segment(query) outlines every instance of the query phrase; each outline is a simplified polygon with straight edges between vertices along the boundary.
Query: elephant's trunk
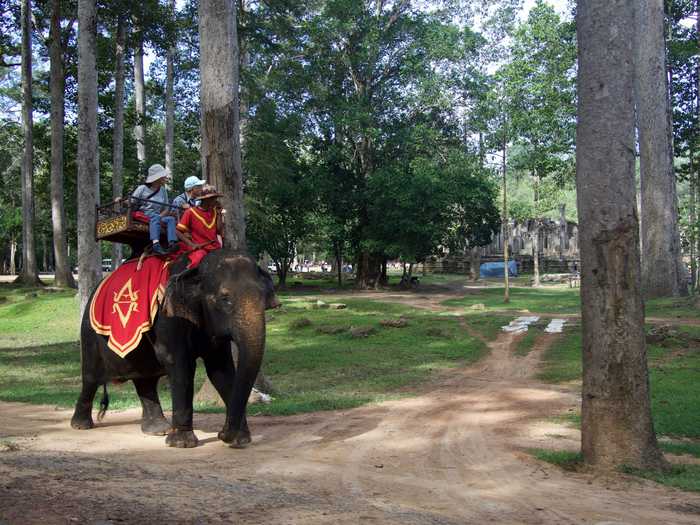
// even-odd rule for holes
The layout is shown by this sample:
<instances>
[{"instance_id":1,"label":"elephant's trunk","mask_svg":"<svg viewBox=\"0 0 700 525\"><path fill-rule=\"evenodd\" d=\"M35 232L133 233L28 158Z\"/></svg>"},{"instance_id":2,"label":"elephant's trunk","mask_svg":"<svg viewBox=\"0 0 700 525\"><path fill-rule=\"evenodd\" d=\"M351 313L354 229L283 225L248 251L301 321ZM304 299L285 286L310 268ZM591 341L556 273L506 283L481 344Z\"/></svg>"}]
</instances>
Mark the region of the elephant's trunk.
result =
<instances>
[{"instance_id":1,"label":"elephant's trunk","mask_svg":"<svg viewBox=\"0 0 700 525\"><path fill-rule=\"evenodd\" d=\"M232 413L233 421L231 421L233 428L241 428L241 423L245 413L246 404L262 363L265 345L265 305L257 298L250 297L241 300L241 308L235 316L233 338L238 347L238 364L234 384Z\"/></svg>"}]
</instances>

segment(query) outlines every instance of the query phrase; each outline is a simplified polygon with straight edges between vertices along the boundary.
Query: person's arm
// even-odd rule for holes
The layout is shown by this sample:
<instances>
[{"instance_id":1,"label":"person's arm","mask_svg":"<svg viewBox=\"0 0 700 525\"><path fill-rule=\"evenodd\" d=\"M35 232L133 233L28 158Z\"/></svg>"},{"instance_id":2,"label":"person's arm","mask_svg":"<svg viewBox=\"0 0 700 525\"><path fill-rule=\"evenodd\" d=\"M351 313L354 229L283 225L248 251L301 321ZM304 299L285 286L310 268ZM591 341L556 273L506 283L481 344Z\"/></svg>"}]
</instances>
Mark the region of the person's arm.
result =
<instances>
[{"instance_id":1,"label":"person's arm","mask_svg":"<svg viewBox=\"0 0 700 525\"><path fill-rule=\"evenodd\" d=\"M194 249L199 246L193 242L190 231L191 221L191 213L188 211L186 211L181 218L176 227L176 232L178 239L184 243L189 247Z\"/></svg>"},{"instance_id":2,"label":"person's arm","mask_svg":"<svg viewBox=\"0 0 700 525\"><path fill-rule=\"evenodd\" d=\"M223 215L223 210L220 206L215 209L216 217L216 230L218 235L223 239L224 234Z\"/></svg>"},{"instance_id":3,"label":"person's arm","mask_svg":"<svg viewBox=\"0 0 700 525\"><path fill-rule=\"evenodd\" d=\"M195 249L193 248L198 248L196 244L192 242L190 233L182 231L178 228L177 230L176 228L176 234L179 240L189 247Z\"/></svg>"},{"instance_id":4,"label":"person's arm","mask_svg":"<svg viewBox=\"0 0 700 525\"><path fill-rule=\"evenodd\" d=\"M161 188L163 189L163 198L161 207L161 211L160 213L161 217L164 217L172 214L171 208L166 205L170 204L170 202L168 196L167 191L165 188Z\"/></svg>"}]
</instances>

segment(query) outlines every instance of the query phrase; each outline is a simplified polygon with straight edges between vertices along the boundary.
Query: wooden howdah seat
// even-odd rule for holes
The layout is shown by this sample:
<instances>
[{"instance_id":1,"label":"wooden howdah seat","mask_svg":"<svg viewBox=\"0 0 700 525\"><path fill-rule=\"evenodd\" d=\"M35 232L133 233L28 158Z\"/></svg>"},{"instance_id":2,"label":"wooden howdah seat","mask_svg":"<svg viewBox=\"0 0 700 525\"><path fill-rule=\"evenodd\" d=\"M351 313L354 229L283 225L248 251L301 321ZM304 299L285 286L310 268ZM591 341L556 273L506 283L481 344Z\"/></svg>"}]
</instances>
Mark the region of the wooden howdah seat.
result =
<instances>
[{"instance_id":1,"label":"wooden howdah seat","mask_svg":"<svg viewBox=\"0 0 700 525\"><path fill-rule=\"evenodd\" d=\"M96 227L95 234L96 240L115 242L126 244L139 251L149 243L149 220L147 216L138 210L140 203L146 202L146 200L134 197L125 197L113 201L105 205L96 207ZM160 204L173 209L178 220L182 210L175 206ZM165 227L161 231L162 236L165 237Z\"/></svg>"}]
</instances>

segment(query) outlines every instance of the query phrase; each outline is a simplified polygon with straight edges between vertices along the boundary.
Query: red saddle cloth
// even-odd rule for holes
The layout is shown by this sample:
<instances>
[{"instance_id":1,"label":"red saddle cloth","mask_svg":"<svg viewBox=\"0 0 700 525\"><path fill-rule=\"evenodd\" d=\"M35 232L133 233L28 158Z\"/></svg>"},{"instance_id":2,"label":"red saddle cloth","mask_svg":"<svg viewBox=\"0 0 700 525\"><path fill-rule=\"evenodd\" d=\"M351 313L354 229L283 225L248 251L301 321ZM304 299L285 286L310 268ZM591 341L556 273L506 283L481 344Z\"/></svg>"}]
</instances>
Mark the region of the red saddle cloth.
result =
<instances>
[{"instance_id":1,"label":"red saddle cloth","mask_svg":"<svg viewBox=\"0 0 700 525\"><path fill-rule=\"evenodd\" d=\"M90 305L90 320L92 328L98 333L109 337L108 347L123 358L138 346L144 333L150 329L165 291L165 286L169 276L168 261L152 256L144 259L139 270L137 260L126 262L100 283Z\"/></svg>"}]
</instances>

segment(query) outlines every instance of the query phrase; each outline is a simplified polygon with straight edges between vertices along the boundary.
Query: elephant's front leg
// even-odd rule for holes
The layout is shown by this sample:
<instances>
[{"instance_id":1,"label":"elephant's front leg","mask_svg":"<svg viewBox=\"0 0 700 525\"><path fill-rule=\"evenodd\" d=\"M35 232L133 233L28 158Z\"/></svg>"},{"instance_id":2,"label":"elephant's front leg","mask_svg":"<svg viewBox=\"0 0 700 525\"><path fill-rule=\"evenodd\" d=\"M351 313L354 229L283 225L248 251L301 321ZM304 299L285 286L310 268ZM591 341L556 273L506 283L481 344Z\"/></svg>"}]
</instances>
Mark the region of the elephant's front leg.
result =
<instances>
[{"instance_id":1,"label":"elephant's front leg","mask_svg":"<svg viewBox=\"0 0 700 525\"><path fill-rule=\"evenodd\" d=\"M194 356L184 346L182 341L172 341L168 348L162 347L156 349L157 354L166 356L162 361L164 362L168 373L171 389L173 413L172 418L172 430L166 438L166 445L178 448L191 448L197 446L198 440L193 431L193 402L194 378L196 365Z\"/></svg>"},{"instance_id":2,"label":"elephant's front leg","mask_svg":"<svg viewBox=\"0 0 700 525\"><path fill-rule=\"evenodd\" d=\"M236 373L231 351L231 345L227 341L213 344L209 353L205 356L204 361L208 377L226 405L227 409L226 420L224 426L218 435L219 439L237 448L242 448L251 442L251 437L246 418L244 413L239 429L233 426L234 419L232 412L234 405L233 398Z\"/></svg>"}]
</instances>

